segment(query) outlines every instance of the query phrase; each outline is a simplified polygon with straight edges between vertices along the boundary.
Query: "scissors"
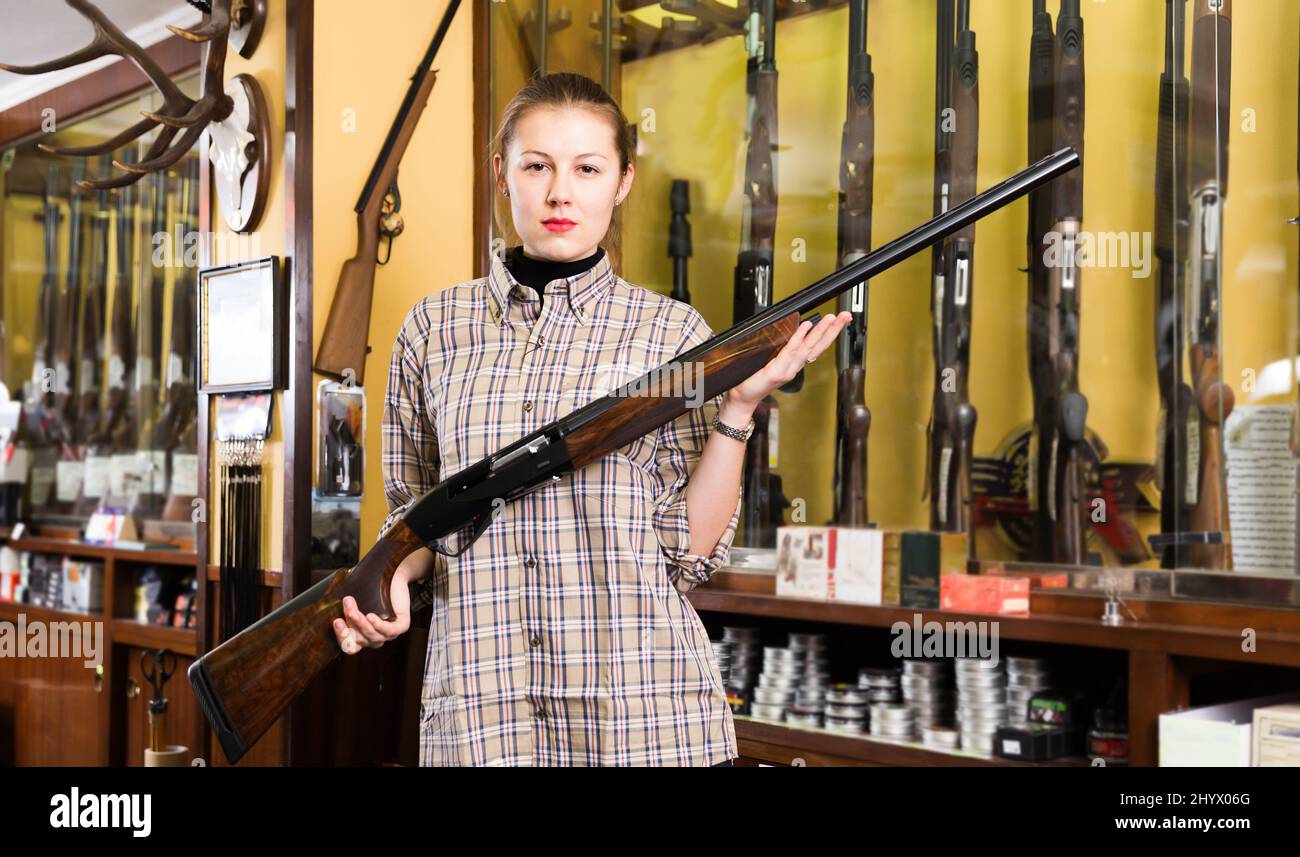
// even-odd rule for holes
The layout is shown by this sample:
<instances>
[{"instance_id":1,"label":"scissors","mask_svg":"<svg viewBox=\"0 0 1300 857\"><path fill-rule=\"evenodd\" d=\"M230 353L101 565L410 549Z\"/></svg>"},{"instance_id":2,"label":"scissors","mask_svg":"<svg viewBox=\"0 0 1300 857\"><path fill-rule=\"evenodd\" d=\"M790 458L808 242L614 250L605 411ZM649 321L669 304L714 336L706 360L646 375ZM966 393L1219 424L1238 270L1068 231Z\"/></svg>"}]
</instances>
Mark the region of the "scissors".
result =
<instances>
[{"instance_id":1,"label":"scissors","mask_svg":"<svg viewBox=\"0 0 1300 857\"><path fill-rule=\"evenodd\" d=\"M144 650L141 654L141 668L144 676L154 688L154 702L163 700L162 689L174 672L176 661L175 654L169 649Z\"/></svg>"}]
</instances>

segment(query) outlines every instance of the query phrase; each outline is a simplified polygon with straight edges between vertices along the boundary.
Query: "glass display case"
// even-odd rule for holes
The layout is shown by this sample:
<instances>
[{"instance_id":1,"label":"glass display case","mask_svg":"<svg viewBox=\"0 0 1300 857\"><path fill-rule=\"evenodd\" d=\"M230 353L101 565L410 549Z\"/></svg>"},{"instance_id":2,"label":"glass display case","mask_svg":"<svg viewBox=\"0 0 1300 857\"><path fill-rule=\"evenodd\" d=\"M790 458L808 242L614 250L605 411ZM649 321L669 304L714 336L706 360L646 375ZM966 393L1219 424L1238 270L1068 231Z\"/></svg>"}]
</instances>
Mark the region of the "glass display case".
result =
<instances>
[{"instance_id":1,"label":"glass display case","mask_svg":"<svg viewBox=\"0 0 1300 857\"><path fill-rule=\"evenodd\" d=\"M197 150L168 170L115 190L93 190L77 184L80 180L119 175L111 161L137 161L152 140L148 137L107 157L73 158L47 153L40 146L83 147L108 141L138 121L141 111L156 109L157 94L129 100L99 114L8 150L4 156L3 247L3 383L23 408L16 454L27 457L19 518L45 531L80 531L95 510L129 510L139 531L166 531L169 537L193 539L192 501L197 491L194 367L195 281L199 263ZM196 76L180 82L187 94L197 93Z\"/></svg>"},{"instance_id":2,"label":"glass display case","mask_svg":"<svg viewBox=\"0 0 1300 857\"><path fill-rule=\"evenodd\" d=\"M965 531L973 561L1075 570L1071 585L1176 597L1296 604L1297 194L1297 8L1288 2L943 0L937 2L664 0L659 3L506 0L489 4L491 126L529 74L572 70L604 83L636 130L635 184L606 244L620 276L635 285L688 298L717 332L754 310L752 253L768 266L771 288L756 303L781 299L1063 145L1079 148L1084 168L840 297L856 319L837 351L809 366L801 390L774 394L760 474L746 473L747 504L769 487L770 509L746 516L734 562L767 563L776 522ZM505 201L494 193L481 231L492 253L516 243ZM690 223L690 257L671 257L671 234Z\"/></svg>"}]
</instances>

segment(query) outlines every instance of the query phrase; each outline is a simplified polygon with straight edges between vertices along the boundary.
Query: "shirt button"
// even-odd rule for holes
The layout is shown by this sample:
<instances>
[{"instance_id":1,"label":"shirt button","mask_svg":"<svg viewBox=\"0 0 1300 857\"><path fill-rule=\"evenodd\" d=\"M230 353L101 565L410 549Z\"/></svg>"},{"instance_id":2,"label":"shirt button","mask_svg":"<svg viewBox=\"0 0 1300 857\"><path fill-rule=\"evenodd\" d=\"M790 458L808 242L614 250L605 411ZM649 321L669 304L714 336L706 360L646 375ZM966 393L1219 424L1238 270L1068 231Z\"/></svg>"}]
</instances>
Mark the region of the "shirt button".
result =
<instances>
[{"instance_id":1,"label":"shirt button","mask_svg":"<svg viewBox=\"0 0 1300 857\"><path fill-rule=\"evenodd\" d=\"M524 565L528 568L533 568L536 566L536 562L534 558L530 557L525 560Z\"/></svg>"},{"instance_id":2,"label":"shirt button","mask_svg":"<svg viewBox=\"0 0 1300 857\"><path fill-rule=\"evenodd\" d=\"M530 642L531 646L535 648L540 647L541 643L541 638L535 634L531 637Z\"/></svg>"},{"instance_id":3,"label":"shirt button","mask_svg":"<svg viewBox=\"0 0 1300 857\"><path fill-rule=\"evenodd\" d=\"M525 401L522 406L523 410L526 412L530 412L533 406L531 401Z\"/></svg>"},{"instance_id":4,"label":"shirt button","mask_svg":"<svg viewBox=\"0 0 1300 857\"><path fill-rule=\"evenodd\" d=\"M539 719L545 719L546 713L545 715L545 710L540 707L538 707L535 712L535 716Z\"/></svg>"}]
</instances>

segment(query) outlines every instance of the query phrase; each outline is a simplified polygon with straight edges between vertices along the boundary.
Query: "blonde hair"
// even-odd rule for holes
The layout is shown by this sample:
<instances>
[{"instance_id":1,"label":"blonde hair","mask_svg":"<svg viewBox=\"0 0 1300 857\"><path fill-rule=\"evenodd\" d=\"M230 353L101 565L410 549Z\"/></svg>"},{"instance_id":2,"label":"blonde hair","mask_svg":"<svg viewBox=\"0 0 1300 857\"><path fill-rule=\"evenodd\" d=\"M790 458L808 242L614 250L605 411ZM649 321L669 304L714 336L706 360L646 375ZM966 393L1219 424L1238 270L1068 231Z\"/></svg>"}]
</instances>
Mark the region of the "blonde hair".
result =
<instances>
[{"instance_id":1,"label":"blonde hair","mask_svg":"<svg viewBox=\"0 0 1300 857\"><path fill-rule=\"evenodd\" d=\"M504 162L508 146L514 141L518 124L530 111L543 108L562 109L578 107L591 110L609 123L613 132L620 163L619 176L625 175L634 158L634 145L629 124L620 106L599 83L577 73L559 72L531 78L504 107L498 128L491 142L488 156L490 164L495 155L500 155ZM600 243L611 258L611 266L619 258L620 212L616 206L608 230ZM494 194L493 210L498 234L518 237L508 216L500 217L499 198ZM504 220L507 228L501 228Z\"/></svg>"}]
</instances>

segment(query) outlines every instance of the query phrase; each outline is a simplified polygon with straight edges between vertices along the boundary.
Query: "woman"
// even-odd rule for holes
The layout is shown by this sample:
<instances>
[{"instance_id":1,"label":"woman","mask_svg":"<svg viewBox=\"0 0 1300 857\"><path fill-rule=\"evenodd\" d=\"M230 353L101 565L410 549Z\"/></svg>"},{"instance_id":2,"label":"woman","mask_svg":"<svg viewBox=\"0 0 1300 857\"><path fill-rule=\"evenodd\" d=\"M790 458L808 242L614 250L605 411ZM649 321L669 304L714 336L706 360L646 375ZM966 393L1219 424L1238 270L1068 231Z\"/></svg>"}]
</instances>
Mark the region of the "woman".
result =
<instances>
[{"instance_id":1,"label":"woman","mask_svg":"<svg viewBox=\"0 0 1300 857\"><path fill-rule=\"evenodd\" d=\"M557 483L504 506L482 537L455 558L423 548L404 561L393 578L394 619L360 614L350 597L334 627L344 653L382 645L410 628L410 583L433 607L421 698L420 755L421 765L618 764L728 765L737 754L733 721L705 630L684 594L725 563L737 522L745 441L756 405L824 351L850 317L845 313L802 326L772 362L736 388ZM392 351L383 421L383 463L391 526L413 499L449 475L709 338L712 333L694 308L624 282L613 273L603 247L614 211L630 193L635 175L627 123L618 105L593 81L574 74L552 74L529 81L507 106L493 148L493 169L522 244L492 261L489 276L431 294L409 312Z\"/></svg>"}]
</instances>

